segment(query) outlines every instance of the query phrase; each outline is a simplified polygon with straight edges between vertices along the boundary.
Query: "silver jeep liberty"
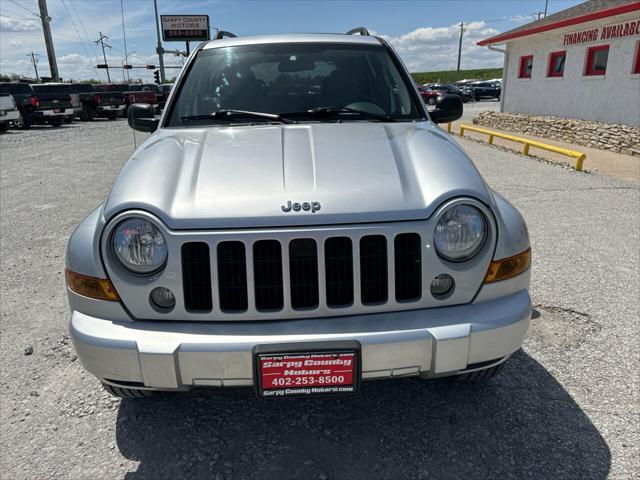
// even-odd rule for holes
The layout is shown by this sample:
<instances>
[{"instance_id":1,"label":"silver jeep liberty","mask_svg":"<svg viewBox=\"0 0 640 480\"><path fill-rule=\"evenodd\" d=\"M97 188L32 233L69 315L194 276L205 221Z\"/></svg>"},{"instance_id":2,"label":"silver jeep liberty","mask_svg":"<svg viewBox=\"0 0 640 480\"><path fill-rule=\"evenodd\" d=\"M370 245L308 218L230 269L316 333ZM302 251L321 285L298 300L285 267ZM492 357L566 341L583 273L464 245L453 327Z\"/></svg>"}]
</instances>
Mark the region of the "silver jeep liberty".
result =
<instances>
[{"instance_id":1,"label":"silver jeep liberty","mask_svg":"<svg viewBox=\"0 0 640 480\"><path fill-rule=\"evenodd\" d=\"M493 376L505 360L521 346L530 320L530 245L525 221L513 206L489 188L463 150L437 124L461 117L463 104L457 96L439 96L435 110L428 113L399 57L384 40L360 28L345 34L283 35L236 38L226 31L195 49L181 73L159 120L149 105L132 105L127 118L134 129L154 133L139 146L118 177L107 200L82 222L69 239L66 262L67 291L71 310L70 333L81 362L112 394L128 398L146 397L156 390L184 390L196 387L253 387L260 397L355 393L363 380L416 376L427 378L454 375L466 380L482 380Z\"/></svg>"}]
</instances>

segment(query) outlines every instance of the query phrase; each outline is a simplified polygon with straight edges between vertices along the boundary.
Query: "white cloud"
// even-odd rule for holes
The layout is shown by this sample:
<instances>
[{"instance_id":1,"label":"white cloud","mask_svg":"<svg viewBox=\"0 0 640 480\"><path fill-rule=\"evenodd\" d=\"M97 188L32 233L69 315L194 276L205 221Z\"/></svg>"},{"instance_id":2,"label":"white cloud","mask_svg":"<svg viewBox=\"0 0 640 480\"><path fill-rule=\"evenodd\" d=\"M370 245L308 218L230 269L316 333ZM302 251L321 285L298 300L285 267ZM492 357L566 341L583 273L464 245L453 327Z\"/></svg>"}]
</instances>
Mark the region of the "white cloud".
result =
<instances>
[{"instance_id":1,"label":"white cloud","mask_svg":"<svg viewBox=\"0 0 640 480\"><path fill-rule=\"evenodd\" d=\"M0 19L0 31L5 32L27 32L39 30L41 27L37 21L28 19L22 19L3 16Z\"/></svg>"},{"instance_id":2,"label":"white cloud","mask_svg":"<svg viewBox=\"0 0 640 480\"><path fill-rule=\"evenodd\" d=\"M12 39L10 42L10 46L15 48L16 47L20 47L23 43L23 42L16 39Z\"/></svg>"},{"instance_id":3,"label":"white cloud","mask_svg":"<svg viewBox=\"0 0 640 480\"><path fill-rule=\"evenodd\" d=\"M399 36L379 35L392 44L411 72L448 70L456 68L460 30L460 26L455 24L447 27L422 27ZM478 41L499 33L496 29L489 27L484 21L469 22L464 27L461 69L501 67L503 58L501 54L476 45Z\"/></svg>"}]
</instances>

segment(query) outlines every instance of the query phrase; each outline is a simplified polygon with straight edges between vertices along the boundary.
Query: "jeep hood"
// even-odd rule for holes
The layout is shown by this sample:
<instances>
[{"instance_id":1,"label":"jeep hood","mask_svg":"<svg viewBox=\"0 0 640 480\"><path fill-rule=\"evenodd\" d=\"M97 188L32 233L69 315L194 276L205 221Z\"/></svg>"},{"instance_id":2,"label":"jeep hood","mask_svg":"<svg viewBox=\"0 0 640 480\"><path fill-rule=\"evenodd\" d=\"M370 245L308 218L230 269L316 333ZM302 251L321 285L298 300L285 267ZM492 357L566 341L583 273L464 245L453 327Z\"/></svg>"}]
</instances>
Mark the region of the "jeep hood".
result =
<instances>
[{"instance_id":1,"label":"jeep hood","mask_svg":"<svg viewBox=\"0 0 640 480\"><path fill-rule=\"evenodd\" d=\"M354 123L327 123L307 125L217 126L194 129L161 129L144 142L126 164L116 181L104 208L106 220L127 209L142 209L155 214L172 229L267 227L395 221L428 218L443 201L455 196L472 196L487 203L493 202L490 191L466 154L437 126L428 122L390 124L358 122ZM321 209L315 212L301 210L282 211L289 203L319 202Z\"/></svg>"}]
</instances>

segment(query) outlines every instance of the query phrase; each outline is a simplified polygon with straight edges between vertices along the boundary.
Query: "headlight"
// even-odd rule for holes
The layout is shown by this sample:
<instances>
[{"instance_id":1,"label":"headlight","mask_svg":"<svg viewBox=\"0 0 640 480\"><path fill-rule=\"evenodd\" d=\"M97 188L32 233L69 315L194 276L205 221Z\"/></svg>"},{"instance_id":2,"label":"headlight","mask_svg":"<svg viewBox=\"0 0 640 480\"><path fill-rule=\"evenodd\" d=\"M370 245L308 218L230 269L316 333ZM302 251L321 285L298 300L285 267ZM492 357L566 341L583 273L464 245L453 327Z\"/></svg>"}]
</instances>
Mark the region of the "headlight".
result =
<instances>
[{"instance_id":1,"label":"headlight","mask_svg":"<svg viewBox=\"0 0 640 480\"><path fill-rule=\"evenodd\" d=\"M434 235L434 244L438 255L447 260L455 262L465 261L476 255L483 245L487 235L487 223L482 213L474 207L467 205L456 205L445 211L436 224Z\"/></svg>"},{"instance_id":2,"label":"headlight","mask_svg":"<svg viewBox=\"0 0 640 480\"><path fill-rule=\"evenodd\" d=\"M112 236L112 248L117 259L124 268L138 274L152 274L164 266L168 255L167 245L164 237L157 227L147 220L139 218L129 218L117 225Z\"/></svg>"}]
</instances>

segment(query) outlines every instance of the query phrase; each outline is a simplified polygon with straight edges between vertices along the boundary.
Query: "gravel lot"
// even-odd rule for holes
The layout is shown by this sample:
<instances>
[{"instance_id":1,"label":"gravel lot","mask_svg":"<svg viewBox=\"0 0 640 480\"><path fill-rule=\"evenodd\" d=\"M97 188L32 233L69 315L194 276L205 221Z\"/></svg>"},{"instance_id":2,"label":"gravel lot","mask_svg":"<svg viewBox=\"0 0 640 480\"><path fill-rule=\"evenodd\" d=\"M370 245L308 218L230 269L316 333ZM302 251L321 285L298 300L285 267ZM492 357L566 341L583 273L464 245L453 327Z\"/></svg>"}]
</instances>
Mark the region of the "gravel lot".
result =
<instances>
[{"instance_id":1,"label":"gravel lot","mask_svg":"<svg viewBox=\"0 0 640 480\"><path fill-rule=\"evenodd\" d=\"M97 380L82 370L67 336L68 311L63 280L65 240L79 221L104 199L118 171L133 149L132 132L122 120L75 124L57 129L42 127L0 135L1 179L1 333L0 476L7 479L155 479L172 478L243 479L255 478L302 479L506 478L563 479L640 478L639 387L640 185L568 170L467 140L461 141L489 183L520 207L529 224L534 252L532 296L536 309L525 347L508 362L502 374L486 386L459 385L447 379L426 383L414 379L365 383L362 395L348 398L257 400L251 390L200 390L184 394L167 394L141 403L113 399L102 391Z\"/></svg>"}]
</instances>

